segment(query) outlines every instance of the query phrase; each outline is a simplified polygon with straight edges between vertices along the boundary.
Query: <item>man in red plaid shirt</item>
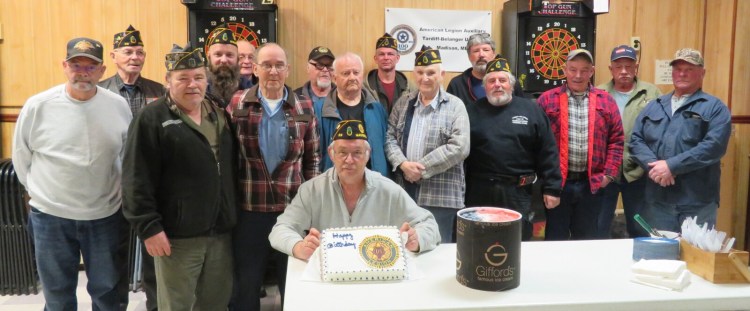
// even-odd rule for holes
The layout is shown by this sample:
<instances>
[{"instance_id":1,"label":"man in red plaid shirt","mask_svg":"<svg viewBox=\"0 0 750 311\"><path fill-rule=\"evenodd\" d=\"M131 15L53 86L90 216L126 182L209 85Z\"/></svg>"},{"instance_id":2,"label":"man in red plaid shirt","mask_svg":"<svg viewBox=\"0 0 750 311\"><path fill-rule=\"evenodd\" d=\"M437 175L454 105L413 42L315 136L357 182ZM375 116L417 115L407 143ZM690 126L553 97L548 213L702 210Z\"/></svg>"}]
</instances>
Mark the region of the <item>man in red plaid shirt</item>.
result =
<instances>
[{"instance_id":1,"label":"man in red plaid shirt","mask_svg":"<svg viewBox=\"0 0 750 311\"><path fill-rule=\"evenodd\" d=\"M622 157L624 138L621 117L615 100L606 92L591 86L590 80L594 73L593 57L587 50L577 49L569 53L564 69L567 81L564 85L544 92L538 99L538 103L548 116L560 153L560 168L562 176L563 189L559 206L546 210L547 221L545 236L545 240L592 239L597 237L597 221L603 198L602 191L617 176Z\"/></svg>"},{"instance_id":2,"label":"man in red plaid shirt","mask_svg":"<svg viewBox=\"0 0 750 311\"><path fill-rule=\"evenodd\" d=\"M234 126L240 145L239 193L238 200L241 209L233 238L235 265L235 289L232 305L232 310L260 310L260 292L267 262L275 259L280 292L283 300L287 255L272 249L268 237L278 217L296 194L301 183L316 176L319 171L319 140L312 102L307 97L299 97L284 83L289 73L286 53L282 47L272 42L259 47L256 52L256 75L259 80L257 85L247 90L238 92L234 95L228 108L231 112Z\"/></svg>"}]
</instances>

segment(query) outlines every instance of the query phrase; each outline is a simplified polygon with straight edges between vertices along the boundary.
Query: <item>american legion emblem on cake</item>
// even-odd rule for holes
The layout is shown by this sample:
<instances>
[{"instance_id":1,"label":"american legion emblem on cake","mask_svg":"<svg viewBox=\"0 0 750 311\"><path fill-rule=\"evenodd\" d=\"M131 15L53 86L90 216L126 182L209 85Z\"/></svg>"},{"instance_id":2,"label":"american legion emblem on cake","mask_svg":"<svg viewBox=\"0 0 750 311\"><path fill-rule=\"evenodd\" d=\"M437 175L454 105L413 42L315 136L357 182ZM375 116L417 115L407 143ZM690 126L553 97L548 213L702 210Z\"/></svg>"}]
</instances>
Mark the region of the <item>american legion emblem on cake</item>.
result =
<instances>
[{"instance_id":1,"label":"american legion emblem on cake","mask_svg":"<svg viewBox=\"0 0 750 311\"><path fill-rule=\"evenodd\" d=\"M323 281L332 282L365 281L379 281L402 280L407 277L406 259L404 255L404 249L399 230L394 226L371 226L369 227L337 228L327 229L322 232L321 249L321 276Z\"/></svg>"}]
</instances>

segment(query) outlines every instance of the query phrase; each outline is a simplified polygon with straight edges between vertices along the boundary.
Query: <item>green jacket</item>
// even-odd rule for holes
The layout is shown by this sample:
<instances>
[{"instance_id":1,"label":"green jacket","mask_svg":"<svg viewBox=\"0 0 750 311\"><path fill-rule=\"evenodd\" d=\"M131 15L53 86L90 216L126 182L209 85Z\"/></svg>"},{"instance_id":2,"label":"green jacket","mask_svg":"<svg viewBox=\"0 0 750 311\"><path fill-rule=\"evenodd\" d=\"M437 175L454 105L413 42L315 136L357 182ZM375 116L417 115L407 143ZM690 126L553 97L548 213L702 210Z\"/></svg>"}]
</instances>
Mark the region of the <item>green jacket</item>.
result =
<instances>
[{"instance_id":1,"label":"green jacket","mask_svg":"<svg viewBox=\"0 0 750 311\"><path fill-rule=\"evenodd\" d=\"M636 79L636 84L629 100L626 104L622 118L622 122L624 133L624 143L623 162L620 168L622 174L629 183L638 179L643 175L644 171L631 157L629 149L629 144L631 140L631 136L635 121L638 116L648 103L661 95L660 90L653 84ZM597 87L606 91L611 94L615 93L613 80L610 81Z\"/></svg>"}]
</instances>

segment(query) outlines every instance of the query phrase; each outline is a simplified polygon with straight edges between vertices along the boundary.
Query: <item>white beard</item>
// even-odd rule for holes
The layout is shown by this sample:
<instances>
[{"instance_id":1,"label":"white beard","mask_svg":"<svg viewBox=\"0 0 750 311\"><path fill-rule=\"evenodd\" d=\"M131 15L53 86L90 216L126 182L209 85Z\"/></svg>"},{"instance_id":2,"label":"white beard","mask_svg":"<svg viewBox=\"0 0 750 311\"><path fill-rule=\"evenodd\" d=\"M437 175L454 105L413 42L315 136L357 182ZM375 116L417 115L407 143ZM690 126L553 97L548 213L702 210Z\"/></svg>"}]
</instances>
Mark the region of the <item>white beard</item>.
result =
<instances>
[{"instance_id":1,"label":"white beard","mask_svg":"<svg viewBox=\"0 0 750 311\"><path fill-rule=\"evenodd\" d=\"M490 104L494 106L503 106L508 104L512 99L512 97L510 93L506 92L499 96L492 96L488 95L487 98Z\"/></svg>"}]
</instances>

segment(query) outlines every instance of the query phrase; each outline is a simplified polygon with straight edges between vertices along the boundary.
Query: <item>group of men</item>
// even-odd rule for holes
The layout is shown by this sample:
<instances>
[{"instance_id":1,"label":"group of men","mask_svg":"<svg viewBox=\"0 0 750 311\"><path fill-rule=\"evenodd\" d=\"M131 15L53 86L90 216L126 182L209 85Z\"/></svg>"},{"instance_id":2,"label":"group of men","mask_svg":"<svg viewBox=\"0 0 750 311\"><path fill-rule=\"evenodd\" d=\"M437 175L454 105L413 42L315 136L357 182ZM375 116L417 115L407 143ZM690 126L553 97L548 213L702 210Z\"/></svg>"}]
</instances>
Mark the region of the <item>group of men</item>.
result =
<instances>
[{"instance_id":1,"label":"group of men","mask_svg":"<svg viewBox=\"0 0 750 311\"><path fill-rule=\"evenodd\" d=\"M440 51L424 45L416 54L411 82L395 67L400 58L396 40L387 33L376 41L374 60L378 67L365 75L362 57L350 52L337 55L322 45L310 51L306 68L309 81L294 91L285 83L289 75L288 52L276 42L255 47L220 25L208 37L206 50L176 46L165 56L165 86L140 76L146 55L139 32L132 27L115 35L112 56L118 73L96 85L104 72L102 44L93 39L79 38L69 41L63 66L68 82L30 98L20 113L13 143L13 159L19 178L31 194L30 222L48 311L74 308L79 253L83 258L95 310L123 310L127 305L127 232L132 227L144 243L144 282L149 310L259 310L261 285L269 262L273 260L283 301L287 256L308 260L320 243L320 231L331 227L391 225L408 234L407 250L421 253L455 240L456 211L467 206L503 206L523 213L523 240L532 238L532 184L540 183L547 221L547 240L607 238L620 192L628 220L628 232L633 237L645 234L632 224L632 214L640 213L657 228L678 231L683 218L697 214L700 221L715 224L719 193L719 161L725 152L730 130L730 112L720 100L700 90L705 70L699 51L680 49L672 62L675 92L659 97L659 89L637 78L638 56L630 46L618 46L611 52L611 81L597 89L591 85L595 60L587 50L570 51L565 67L566 83L541 95L536 103L525 96L506 59L496 54L494 42L487 33L469 36L466 50L472 66L443 88L444 70Z\"/></svg>"}]
</instances>

